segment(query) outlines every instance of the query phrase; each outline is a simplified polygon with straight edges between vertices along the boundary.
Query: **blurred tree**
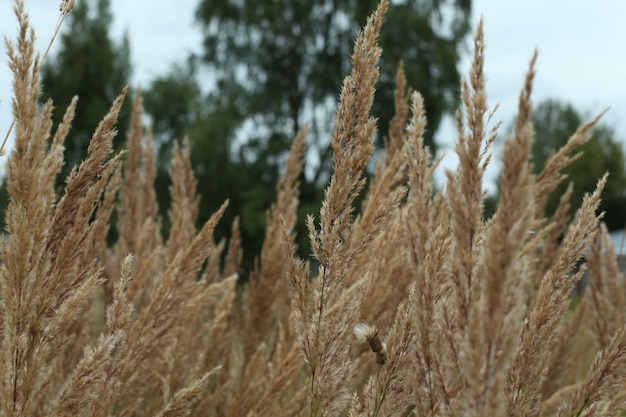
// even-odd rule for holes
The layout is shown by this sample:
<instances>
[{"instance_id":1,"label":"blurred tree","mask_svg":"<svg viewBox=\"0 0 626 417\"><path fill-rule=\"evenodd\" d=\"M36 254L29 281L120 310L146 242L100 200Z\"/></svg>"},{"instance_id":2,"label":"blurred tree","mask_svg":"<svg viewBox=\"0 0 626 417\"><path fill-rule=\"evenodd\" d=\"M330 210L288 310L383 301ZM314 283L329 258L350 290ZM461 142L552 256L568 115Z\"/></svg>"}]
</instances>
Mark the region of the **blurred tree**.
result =
<instances>
[{"instance_id":1,"label":"blurred tree","mask_svg":"<svg viewBox=\"0 0 626 417\"><path fill-rule=\"evenodd\" d=\"M249 0L202 0L197 10L197 17L203 29L205 61L216 74L216 95L230 98L235 117L227 119L231 136L247 120L255 129L248 129L250 155L255 158L257 151L264 149L276 159L277 152L286 150L291 139L305 121L312 121L309 142L324 150L319 167L313 176L316 181L328 166L330 155L328 144L333 121L336 98L344 76L349 72L353 41L357 30L376 7L379 0L283 0L268 2ZM458 101L459 74L457 67L463 42L470 29L471 0L414 0L392 2L386 17L380 41L383 51L380 80L373 112L379 117L379 132L386 132L388 123L393 115L393 94L396 69L401 58L405 61L408 84L423 94L429 120L426 142L434 150L433 137L444 114L455 109Z\"/></svg>"},{"instance_id":2,"label":"blurred tree","mask_svg":"<svg viewBox=\"0 0 626 417\"><path fill-rule=\"evenodd\" d=\"M131 69L129 43L126 37L119 43L113 42L109 33L112 22L112 15L110 9L110 0L92 0L77 2L76 6L68 16L56 55L49 58L42 68L43 100L53 99L56 109L53 116L55 125L61 122L64 113L73 96L77 95L79 99L71 129L65 142L65 165L58 179L61 184L73 167L84 158L91 136L101 119L106 115L113 100L130 81ZM130 119L131 104L128 100L118 118L118 130L120 134L116 142L119 147L125 142L123 136L127 129Z\"/></svg>"},{"instance_id":3,"label":"blurred tree","mask_svg":"<svg viewBox=\"0 0 626 417\"><path fill-rule=\"evenodd\" d=\"M191 57L186 64L175 63L167 73L158 77L151 82L147 90L142 92L143 96L144 106L150 114L152 121L152 126L159 149L162 153L167 152L169 142L174 138L181 139L187 133L191 126L201 119L203 104L203 96L197 78L197 61Z\"/></svg>"},{"instance_id":4,"label":"blurred tree","mask_svg":"<svg viewBox=\"0 0 626 417\"><path fill-rule=\"evenodd\" d=\"M236 138L230 135L230 121L243 118L232 105L232 97L202 93L198 80L199 67L192 57L187 65L174 64L168 73L155 79L144 93L144 106L152 121L154 134L160 150L160 164L157 175L157 186L159 203L163 216L170 203L167 188L169 184L168 174L170 142L173 138L180 139L188 135L192 148L191 158L198 181L198 191L202 196L199 218L200 223L205 221L226 199L230 200L229 207L216 229L216 237L220 239L229 235L232 222L236 215L240 215L240 225L244 249L244 270L249 272L253 266L253 257L259 253L264 236L265 212L275 200L275 187L280 174L279 170L282 160L270 165L264 162L273 157L273 149L256 149L257 154L253 159L248 155L250 147L235 146ZM315 211L310 202L318 202L321 197L321 189L307 182L301 189L302 209L309 213ZM169 225L164 215L163 222L167 234Z\"/></svg>"},{"instance_id":5,"label":"blurred tree","mask_svg":"<svg viewBox=\"0 0 626 417\"><path fill-rule=\"evenodd\" d=\"M171 144L173 140L181 141L191 128L200 119L203 97L196 76L196 67L192 58L186 65L176 64L172 66L169 72L154 79L146 90L142 91L144 110L150 114L152 128L157 149L157 171L155 188L165 236L169 234L170 226L167 211L170 206L171 201L168 189L171 183L169 176L169 163L171 159Z\"/></svg>"},{"instance_id":6,"label":"blurred tree","mask_svg":"<svg viewBox=\"0 0 626 417\"><path fill-rule=\"evenodd\" d=\"M229 221L236 213L240 214L246 267L251 267L251 254L257 254L263 239L265 212L275 198L275 186L291 142L298 129L309 123L308 145L313 151L307 161L307 176L302 176L301 213L316 212L323 195L321 183L329 174L331 153L329 143L337 97L343 78L350 70L350 58L357 29L375 8L378 0L284 0L269 2L218 0L201 0L196 14L204 33L204 55L199 59L191 56L185 66L174 66L170 73L156 79L145 92L145 109L153 117L156 137L164 143L187 134L192 144L192 156L202 195L200 221L206 219L225 198L230 198L230 207L217 234L226 236ZM389 10L380 41L383 48L379 86L374 112L379 118L379 132L385 132L394 111L393 96L396 70L400 59L404 60L409 84L424 95L429 121L427 142L434 148L433 136L444 114L454 109L458 101L459 74L457 68L463 41L469 30L471 0L435 1L393 2ZM197 82L200 68L209 71L213 83L203 95ZM302 248L308 245L303 220L299 228ZM309 162L320 154L313 168Z\"/></svg>"},{"instance_id":7,"label":"blurred tree","mask_svg":"<svg viewBox=\"0 0 626 417\"><path fill-rule=\"evenodd\" d=\"M572 211L579 206L585 193L593 191L599 178L608 171L609 177L602 196L601 210L606 211L604 220L610 230L624 228L626 221L624 210L626 206L626 160L622 143L616 140L614 130L606 125L600 124L592 130L592 139L581 147L582 156L565 169L568 179L551 194L547 202L546 210L550 215L556 209L560 197L566 189L569 182L573 182ZM535 172L539 172L550 155L564 145L572 134L583 124L583 118L571 105L555 100L547 100L536 106L532 117L536 133L536 137L532 150L532 155Z\"/></svg>"}]
</instances>

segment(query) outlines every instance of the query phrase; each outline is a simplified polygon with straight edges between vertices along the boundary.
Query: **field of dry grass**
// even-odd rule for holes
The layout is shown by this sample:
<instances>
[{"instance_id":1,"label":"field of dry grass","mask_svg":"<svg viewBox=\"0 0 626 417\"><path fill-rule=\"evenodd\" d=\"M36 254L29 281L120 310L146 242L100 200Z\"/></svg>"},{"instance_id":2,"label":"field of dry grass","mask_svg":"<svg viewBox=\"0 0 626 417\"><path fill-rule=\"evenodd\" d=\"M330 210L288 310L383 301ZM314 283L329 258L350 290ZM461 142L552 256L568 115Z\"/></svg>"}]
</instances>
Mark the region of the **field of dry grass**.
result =
<instances>
[{"instance_id":1,"label":"field of dry grass","mask_svg":"<svg viewBox=\"0 0 626 417\"><path fill-rule=\"evenodd\" d=\"M163 240L154 189L155 157L150 130L142 126L142 96L133 97L133 118L125 153L112 154L116 117L127 91L122 91L96 130L83 163L72 171L60 196L55 190L55 177L63 163L63 144L77 104L74 100L60 126L51 126L52 103L38 104L41 89L31 29L21 0L14 6L21 30L8 48L13 78L14 149L8 161L8 190L11 200L6 213L6 234L0 246L0 416L537 416L620 416L626 408L626 340L624 288L611 243L597 210L605 178L599 179L597 190L582 201L574 219L566 219L567 198L552 219L543 217L546 198L564 178L560 171L572 161L599 116L573 133L567 145L550 158L539 175L533 175L529 156L534 134L530 118L534 56L519 96L519 114L502 153L503 169L498 211L485 219L483 177L498 130L485 96L483 27L476 28L472 66L462 84L462 107L457 116L457 169L448 172L445 188L434 190L432 176L437 163L422 142L428 116L418 92L409 92L400 67L397 77L396 113L358 217L354 215L355 200L365 187L364 171L373 155L376 123L370 112L377 78L378 38L388 1L383 0L355 40L351 74L342 83L332 143L334 168L320 211L308 218L309 239L320 270L312 272L308 261L296 258L294 228L306 131L298 133L277 190L277 201L268 213L265 240L256 268L246 286L236 284L242 253L236 221L229 241L214 242L213 231L229 202L197 231L198 197L186 141L174 149L171 167L171 235ZM586 269L590 279L590 287L574 306L569 294ZM118 240L110 247L106 242L112 212L116 211Z\"/></svg>"}]
</instances>

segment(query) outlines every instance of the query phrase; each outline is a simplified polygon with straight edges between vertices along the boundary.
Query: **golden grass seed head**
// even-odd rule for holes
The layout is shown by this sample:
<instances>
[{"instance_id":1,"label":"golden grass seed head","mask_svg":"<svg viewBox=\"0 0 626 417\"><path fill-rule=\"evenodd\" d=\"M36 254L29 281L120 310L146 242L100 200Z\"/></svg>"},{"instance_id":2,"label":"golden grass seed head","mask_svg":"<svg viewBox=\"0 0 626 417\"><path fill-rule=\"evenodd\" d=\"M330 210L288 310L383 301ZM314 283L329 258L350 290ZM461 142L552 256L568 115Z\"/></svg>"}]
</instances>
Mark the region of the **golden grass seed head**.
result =
<instances>
[{"instance_id":1,"label":"golden grass seed head","mask_svg":"<svg viewBox=\"0 0 626 417\"><path fill-rule=\"evenodd\" d=\"M60 11L62 15L66 15L75 7L76 1L77 0L61 0L60 9Z\"/></svg>"}]
</instances>

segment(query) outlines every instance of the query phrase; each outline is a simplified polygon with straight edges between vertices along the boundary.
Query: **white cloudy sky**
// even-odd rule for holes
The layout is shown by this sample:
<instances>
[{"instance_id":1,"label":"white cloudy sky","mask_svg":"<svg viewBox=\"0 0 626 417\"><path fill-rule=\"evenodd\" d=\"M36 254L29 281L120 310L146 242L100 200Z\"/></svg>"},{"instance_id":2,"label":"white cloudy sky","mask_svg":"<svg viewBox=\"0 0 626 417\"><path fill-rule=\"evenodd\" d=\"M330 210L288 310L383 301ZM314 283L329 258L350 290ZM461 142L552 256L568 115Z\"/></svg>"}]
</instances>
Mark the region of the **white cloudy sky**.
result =
<instances>
[{"instance_id":1,"label":"white cloudy sky","mask_svg":"<svg viewBox=\"0 0 626 417\"><path fill-rule=\"evenodd\" d=\"M578 109L589 115L596 113L607 107L612 108L604 120L617 129L618 137L626 143L626 44L626 3L622 0L602 0L593 2L580 0L526 0L504 1L474 0L474 21L484 17L487 46L486 65L488 99L491 105L499 103L500 107L496 117L508 124L514 115L518 93L522 84L528 61L536 47L539 51L534 101L550 97L570 101ZM200 51L200 37L198 28L194 26L193 15L197 0L112 0L114 19L114 35L118 36L125 31L129 32L134 70L134 83L147 85L151 78L166 71L171 63L186 56L189 50ZM39 50L44 50L51 35L58 13L58 0L24 0L37 33ZM7 69L3 43L0 50L0 137L4 137L10 123L11 79ZM0 0L0 32L3 37L14 38L17 26L11 8L12 0ZM453 166L452 131L444 128L438 139L446 154L445 166ZM467 68L468 57L463 64L463 70ZM4 160L0 158L0 166L4 166Z\"/></svg>"}]
</instances>

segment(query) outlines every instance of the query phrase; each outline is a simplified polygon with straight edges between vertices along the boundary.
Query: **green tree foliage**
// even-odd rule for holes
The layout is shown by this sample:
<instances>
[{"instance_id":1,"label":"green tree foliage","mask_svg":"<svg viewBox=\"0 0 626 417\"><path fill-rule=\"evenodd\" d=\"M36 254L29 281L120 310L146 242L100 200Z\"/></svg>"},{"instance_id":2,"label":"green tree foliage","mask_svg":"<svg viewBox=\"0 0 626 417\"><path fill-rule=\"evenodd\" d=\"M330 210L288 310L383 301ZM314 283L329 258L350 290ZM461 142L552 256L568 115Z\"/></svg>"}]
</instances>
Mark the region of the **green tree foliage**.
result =
<instances>
[{"instance_id":1,"label":"green tree foliage","mask_svg":"<svg viewBox=\"0 0 626 417\"><path fill-rule=\"evenodd\" d=\"M191 58L184 64L174 64L168 73L161 76L152 81L148 89L142 93L145 108L150 110L152 127L160 149L164 152L167 150L167 144L174 138L181 139L188 131L192 125L202 118L203 114L202 94L196 77L197 67L195 60Z\"/></svg>"},{"instance_id":2,"label":"green tree foliage","mask_svg":"<svg viewBox=\"0 0 626 417\"><path fill-rule=\"evenodd\" d=\"M191 57L185 65L177 65L153 82L145 93L145 108L153 118L155 135L163 143L188 134L192 147L192 158L204 199L201 204L200 220L206 219L226 198L230 198L230 206L217 236L227 234L227 223L236 212L241 214L241 230L246 253L258 253L263 239L265 212L275 198L275 186L286 157L286 152L297 130L309 123L308 145L321 159L306 167L307 175L302 177L300 219L317 207L323 194L320 182L329 173L331 152L328 147L337 95L344 76L349 72L353 41L357 29L376 6L377 0L283 0L270 2L219 0L202 0L196 12L204 34L204 55L198 59ZM468 34L471 1L467 0L443 1L422 1L394 2L387 15L381 41L384 50L375 113L379 118L379 132L385 132L394 111L393 96L396 70L400 59L404 60L409 84L424 95L429 117L428 143L434 148L433 136L443 115L456 107L459 81L457 65L464 38ZM199 76L214 81L204 94L200 92ZM303 221L300 225L301 247L308 247ZM251 259L244 258L248 269L252 264Z\"/></svg>"},{"instance_id":3,"label":"green tree foliage","mask_svg":"<svg viewBox=\"0 0 626 417\"><path fill-rule=\"evenodd\" d=\"M378 0L283 0L268 2L249 0L201 0L196 15L203 29L205 61L213 70L217 78L215 91L217 95L232 98L229 104L235 114L230 125L231 133L241 126L242 114L257 127L249 142L252 150L271 148L285 149L297 130L307 121L312 120L310 140L326 149L337 95L343 78L349 69L352 44L357 29L376 6ZM433 136L444 114L456 108L459 77L457 66L463 41L470 28L471 1L414 0L393 2L386 16L380 42L383 49L380 83L373 112L379 117L379 132L386 132L388 122L393 114L393 85L398 64L401 59L407 62L406 69L408 84L423 94L429 119L426 143L434 149ZM323 170L330 154L327 150L320 165Z\"/></svg>"},{"instance_id":4,"label":"green tree foliage","mask_svg":"<svg viewBox=\"0 0 626 417\"><path fill-rule=\"evenodd\" d=\"M56 109L52 118L56 125L60 122L66 109L74 95L78 95L79 100L72 126L65 143L65 158L66 164L58 180L63 181L73 166L84 158L89 141L104 113L105 115L114 99L129 82L131 70L129 43L125 37L119 44L111 39L109 32L113 20L110 8L110 0L86 0L78 2L66 19L64 32L61 37L57 54L49 58L42 68L43 100L53 99ZM126 103L119 115L118 130L122 135L126 132L130 118L130 103Z\"/></svg>"},{"instance_id":5,"label":"green tree foliage","mask_svg":"<svg viewBox=\"0 0 626 417\"><path fill-rule=\"evenodd\" d=\"M228 198L229 207L215 232L218 239L230 235L230 226L236 214L240 215L240 226L244 248L244 269L249 272L254 265L250 254L259 253L263 241L266 209L276 200L275 188L283 161L268 165L264 162L280 153L270 147L255 149L256 156L250 157L251 146L236 146L236 138L229 134L230 122L233 118L243 119L229 103L233 102L231 97L203 94L198 81L199 68L192 58L186 65L174 64L168 73L155 79L144 93L144 105L152 120L154 134L160 150L160 164L157 174L157 195L163 215L170 203L167 191L169 180L168 172L170 141L188 136L192 146L191 158L198 181L198 191L202 194L199 221L205 221ZM321 189L303 179L301 194L301 218L314 210L314 204L321 199ZM163 216L164 228L168 231L167 217Z\"/></svg>"},{"instance_id":6,"label":"green tree foliage","mask_svg":"<svg viewBox=\"0 0 626 417\"><path fill-rule=\"evenodd\" d=\"M626 221L624 210L626 206L626 160L621 142L616 140L614 130L606 125L601 124L592 130L592 139L581 147L582 155L565 170L569 178L557 188L548 199L546 209L548 213L553 213L558 204L559 198L565 190L569 182L573 182L572 211L579 205L585 193L594 191L598 178L608 171L610 175L602 196L601 210L606 211L604 220L610 230L624 228ZM540 170L549 156L566 143L569 138L585 121L579 112L569 104L554 100L548 100L539 104L533 112L533 121L536 133L536 139L533 146L532 153L535 172Z\"/></svg>"}]
</instances>

